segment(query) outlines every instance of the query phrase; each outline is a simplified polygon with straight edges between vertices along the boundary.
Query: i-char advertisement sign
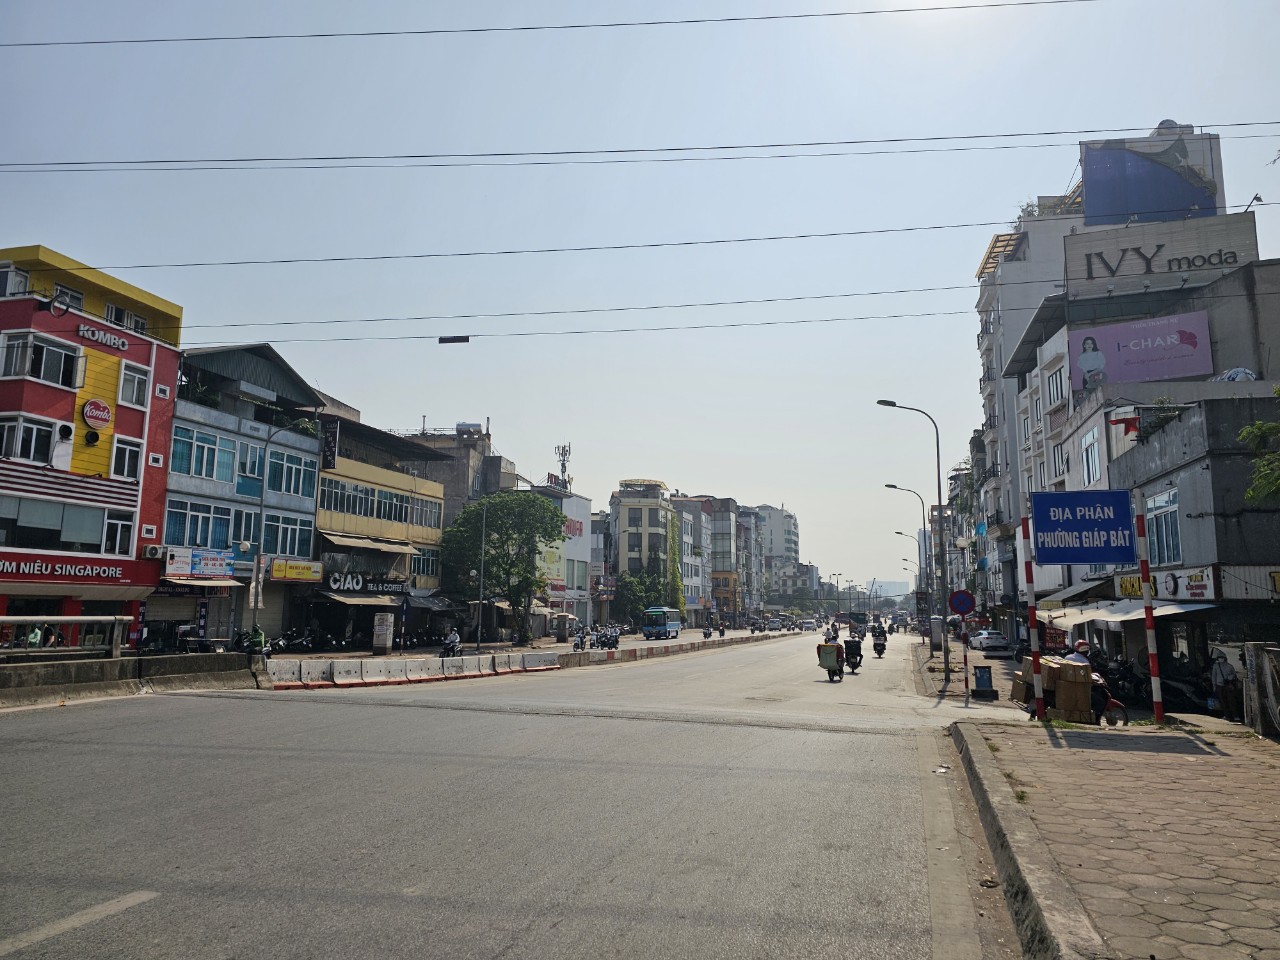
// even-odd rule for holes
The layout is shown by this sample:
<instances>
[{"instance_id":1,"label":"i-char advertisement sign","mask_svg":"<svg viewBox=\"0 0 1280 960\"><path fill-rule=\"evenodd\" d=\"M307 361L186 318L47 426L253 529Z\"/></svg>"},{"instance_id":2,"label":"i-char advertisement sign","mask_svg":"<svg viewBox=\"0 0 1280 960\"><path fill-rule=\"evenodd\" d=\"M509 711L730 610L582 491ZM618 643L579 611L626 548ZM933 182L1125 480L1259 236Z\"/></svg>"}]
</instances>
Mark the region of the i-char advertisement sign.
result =
<instances>
[{"instance_id":1,"label":"i-char advertisement sign","mask_svg":"<svg viewBox=\"0 0 1280 960\"><path fill-rule=\"evenodd\" d=\"M1099 490L1093 491L1042 492L1030 494L1033 531L1032 544L1036 565L1071 564L1131 564L1137 561L1130 491L1125 490Z\"/></svg>"},{"instance_id":2,"label":"i-char advertisement sign","mask_svg":"<svg viewBox=\"0 0 1280 960\"><path fill-rule=\"evenodd\" d=\"M1129 383L1168 380L1207 375L1213 372L1208 315L1204 310L1191 313L1089 327L1074 327L1069 330L1068 341L1072 387L1077 393L1091 391L1106 383Z\"/></svg>"}]
</instances>

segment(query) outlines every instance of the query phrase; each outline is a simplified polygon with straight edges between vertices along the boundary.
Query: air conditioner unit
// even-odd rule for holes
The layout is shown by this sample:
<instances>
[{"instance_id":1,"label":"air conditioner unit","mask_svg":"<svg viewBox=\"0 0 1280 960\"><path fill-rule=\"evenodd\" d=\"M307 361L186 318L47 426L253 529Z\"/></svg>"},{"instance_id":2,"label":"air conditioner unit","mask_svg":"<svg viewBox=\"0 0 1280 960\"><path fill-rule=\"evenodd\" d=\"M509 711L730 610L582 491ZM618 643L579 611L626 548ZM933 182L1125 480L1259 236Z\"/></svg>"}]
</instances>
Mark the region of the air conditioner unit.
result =
<instances>
[{"instance_id":1,"label":"air conditioner unit","mask_svg":"<svg viewBox=\"0 0 1280 960\"><path fill-rule=\"evenodd\" d=\"M163 546L154 544L145 546L143 552L144 559L159 559L163 558L165 552Z\"/></svg>"}]
</instances>

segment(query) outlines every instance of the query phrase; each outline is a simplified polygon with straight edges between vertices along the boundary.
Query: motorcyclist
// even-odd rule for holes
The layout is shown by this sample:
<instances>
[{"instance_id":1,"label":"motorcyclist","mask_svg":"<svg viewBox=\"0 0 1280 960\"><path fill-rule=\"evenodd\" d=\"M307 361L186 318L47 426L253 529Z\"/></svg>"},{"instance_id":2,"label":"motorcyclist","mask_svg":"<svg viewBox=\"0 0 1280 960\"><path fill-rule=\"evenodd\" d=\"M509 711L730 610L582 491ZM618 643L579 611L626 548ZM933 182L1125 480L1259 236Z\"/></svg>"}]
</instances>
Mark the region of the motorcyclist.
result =
<instances>
[{"instance_id":1,"label":"motorcyclist","mask_svg":"<svg viewBox=\"0 0 1280 960\"><path fill-rule=\"evenodd\" d=\"M845 660L848 664L851 672L856 672L863 662L862 641L857 632L851 629L848 637L844 640Z\"/></svg>"},{"instance_id":2,"label":"motorcyclist","mask_svg":"<svg viewBox=\"0 0 1280 960\"><path fill-rule=\"evenodd\" d=\"M1082 639L1075 642L1074 651L1064 658L1065 662L1088 665L1092 666L1091 662L1088 655L1089 647L1088 641Z\"/></svg>"}]
</instances>

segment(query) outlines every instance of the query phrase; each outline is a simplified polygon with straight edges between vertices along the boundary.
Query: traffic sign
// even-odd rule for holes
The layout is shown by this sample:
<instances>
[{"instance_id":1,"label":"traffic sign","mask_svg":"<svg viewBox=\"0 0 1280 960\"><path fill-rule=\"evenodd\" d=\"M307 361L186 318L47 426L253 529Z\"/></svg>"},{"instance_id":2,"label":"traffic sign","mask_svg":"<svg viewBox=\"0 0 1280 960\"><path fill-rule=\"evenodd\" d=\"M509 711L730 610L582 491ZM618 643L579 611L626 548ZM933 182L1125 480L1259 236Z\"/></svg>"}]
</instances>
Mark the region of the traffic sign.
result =
<instances>
[{"instance_id":1,"label":"traffic sign","mask_svg":"<svg viewBox=\"0 0 1280 960\"><path fill-rule=\"evenodd\" d=\"M976 604L974 594L967 590L958 590L951 593L949 599L949 607L955 613L961 616L966 616L974 611Z\"/></svg>"},{"instance_id":2,"label":"traffic sign","mask_svg":"<svg viewBox=\"0 0 1280 960\"><path fill-rule=\"evenodd\" d=\"M1131 499L1129 490L1098 490L1094 491L1045 492L1031 494L1034 557L1036 565L1069 564L1132 564L1136 562L1136 542L1134 537Z\"/></svg>"}]
</instances>

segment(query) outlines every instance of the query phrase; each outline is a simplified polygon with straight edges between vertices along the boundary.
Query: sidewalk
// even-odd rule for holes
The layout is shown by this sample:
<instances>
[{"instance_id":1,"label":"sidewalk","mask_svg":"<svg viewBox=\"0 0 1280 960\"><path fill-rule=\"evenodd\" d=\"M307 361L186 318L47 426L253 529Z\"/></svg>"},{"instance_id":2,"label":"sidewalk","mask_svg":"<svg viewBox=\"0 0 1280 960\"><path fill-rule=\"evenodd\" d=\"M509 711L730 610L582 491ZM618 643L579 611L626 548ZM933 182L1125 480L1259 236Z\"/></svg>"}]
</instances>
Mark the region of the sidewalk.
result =
<instances>
[{"instance_id":1,"label":"sidewalk","mask_svg":"<svg viewBox=\"0 0 1280 960\"><path fill-rule=\"evenodd\" d=\"M1167 727L1069 728L1025 722L960 722L951 729L974 792L1011 912L1028 956L1214 960L1280 960L1280 746L1258 738L1242 726L1188 714Z\"/></svg>"}]
</instances>

